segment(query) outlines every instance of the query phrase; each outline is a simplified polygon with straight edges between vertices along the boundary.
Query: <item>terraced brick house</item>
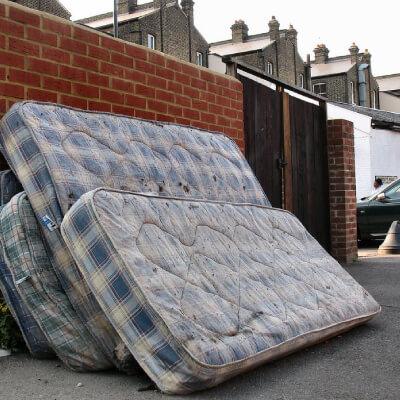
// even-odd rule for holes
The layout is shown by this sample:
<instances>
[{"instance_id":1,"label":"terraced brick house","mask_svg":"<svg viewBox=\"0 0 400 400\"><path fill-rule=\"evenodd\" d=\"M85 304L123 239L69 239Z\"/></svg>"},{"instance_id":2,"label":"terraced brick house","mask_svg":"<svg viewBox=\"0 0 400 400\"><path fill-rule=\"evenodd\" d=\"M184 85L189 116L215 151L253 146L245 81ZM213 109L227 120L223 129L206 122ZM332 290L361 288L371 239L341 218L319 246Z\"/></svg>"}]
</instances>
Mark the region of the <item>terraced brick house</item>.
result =
<instances>
[{"instance_id":1,"label":"terraced brick house","mask_svg":"<svg viewBox=\"0 0 400 400\"><path fill-rule=\"evenodd\" d=\"M21 5L27 7L52 14L68 20L71 18L71 14L64 6L60 1L56 0L10 0L13 2Z\"/></svg>"},{"instance_id":2,"label":"terraced brick house","mask_svg":"<svg viewBox=\"0 0 400 400\"><path fill-rule=\"evenodd\" d=\"M207 67L207 58L209 45L194 25L194 0L182 0L180 6L178 0L157 0L144 4L139 5L137 0L120 0L119 5L119 37L124 40L148 47L171 55L183 60ZM113 13L109 12L76 21L76 22L107 33L113 34Z\"/></svg>"},{"instance_id":3,"label":"terraced brick house","mask_svg":"<svg viewBox=\"0 0 400 400\"><path fill-rule=\"evenodd\" d=\"M371 55L366 49L364 53L359 53L359 48L353 43L349 50L349 55L334 57L329 57L329 50L324 44L320 44L314 49L315 59L311 64L311 73L312 89L314 93L327 97L330 100L372 108L379 108L379 86L372 72L371 61Z\"/></svg>"},{"instance_id":4,"label":"terraced brick house","mask_svg":"<svg viewBox=\"0 0 400 400\"><path fill-rule=\"evenodd\" d=\"M246 23L242 20L238 20L231 26L232 36L230 39L218 42L211 43L210 48L209 67L222 73L224 66L221 59L225 56L229 56L235 60L239 60L266 72L266 73L283 81L289 84L299 86L306 89L310 89L310 68L309 63L304 62L298 51L297 40L297 32L291 24L288 29L280 29L280 24L277 19L273 16L268 25L269 29L268 32L253 35L249 35L249 29Z\"/></svg>"}]
</instances>

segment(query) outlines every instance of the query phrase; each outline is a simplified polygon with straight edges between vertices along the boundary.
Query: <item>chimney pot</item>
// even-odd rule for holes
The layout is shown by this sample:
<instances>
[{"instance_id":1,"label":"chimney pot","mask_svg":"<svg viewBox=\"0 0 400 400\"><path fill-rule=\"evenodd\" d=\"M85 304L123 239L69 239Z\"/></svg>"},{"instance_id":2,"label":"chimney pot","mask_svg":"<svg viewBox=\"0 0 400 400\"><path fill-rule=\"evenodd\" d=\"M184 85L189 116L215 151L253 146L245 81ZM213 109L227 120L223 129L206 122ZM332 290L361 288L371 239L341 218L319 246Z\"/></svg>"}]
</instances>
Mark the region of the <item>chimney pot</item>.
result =
<instances>
[{"instance_id":1,"label":"chimney pot","mask_svg":"<svg viewBox=\"0 0 400 400\"><path fill-rule=\"evenodd\" d=\"M232 34L232 41L235 43L245 42L248 37L249 28L243 20L236 20L234 24L231 26Z\"/></svg>"},{"instance_id":2,"label":"chimney pot","mask_svg":"<svg viewBox=\"0 0 400 400\"><path fill-rule=\"evenodd\" d=\"M118 3L118 13L121 14L132 13L136 11L137 7L137 0L120 0Z\"/></svg>"},{"instance_id":3,"label":"chimney pot","mask_svg":"<svg viewBox=\"0 0 400 400\"><path fill-rule=\"evenodd\" d=\"M295 44L297 44L297 33L298 33L296 29L295 30L292 24L290 24L286 34L288 39L289 39Z\"/></svg>"},{"instance_id":4,"label":"chimney pot","mask_svg":"<svg viewBox=\"0 0 400 400\"><path fill-rule=\"evenodd\" d=\"M279 38L279 31L280 25L278 21L275 16L272 16L272 17L268 24L269 28L269 33L271 41L272 40L278 40Z\"/></svg>"},{"instance_id":5,"label":"chimney pot","mask_svg":"<svg viewBox=\"0 0 400 400\"><path fill-rule=\"evenodd\" d=\"M136 11L137 7L138 3L137 5L137 0L128 0L128 13L130 13L130 14Z\"/></svg>"},{"instance_id":6,"label":"chimney pot","mask_svg":"<svg viewBox=\"0 0 400 400\"><path fill-rule=\"evenodd\" d=\"M329 49L324 45L326 44L318 44L314 50L315 58L315 63L318 64L324 64L328 62L329 56Z\"/></svg>"},{"instance_id":7,"label":"chimney pot","mask_svg":"<svg viewBox=\"0 0 400 400\"><path fill-rule=\"evenodd\" d=\"M359 49L357 45L353 42L349 50L351 57L351 62L354 64L358 62Z\"/></svg>"},{"instance_id":8,"label":"chimney pot","mask_svg":"<svg viewBox=\"0 0 400 400\"><path fill-rule=\"evenodd\" d=\"M365 49L364 53L362 55L362 62L367 64L371 64L371 55L368 50L369 49Z\"/></svg>"},{"instance_id":9,"label":"chimney pot","mask_svg":"<svg viewBox=\"0 0 400 400\"><path fill-rule=\"evenodd\" d=\"M195 4L193 0L182 0L181 3L181 5L182 9L188 18L190 18L190 21L193 26L194 22L194 4Z\"/></svg>"}]
</instances>

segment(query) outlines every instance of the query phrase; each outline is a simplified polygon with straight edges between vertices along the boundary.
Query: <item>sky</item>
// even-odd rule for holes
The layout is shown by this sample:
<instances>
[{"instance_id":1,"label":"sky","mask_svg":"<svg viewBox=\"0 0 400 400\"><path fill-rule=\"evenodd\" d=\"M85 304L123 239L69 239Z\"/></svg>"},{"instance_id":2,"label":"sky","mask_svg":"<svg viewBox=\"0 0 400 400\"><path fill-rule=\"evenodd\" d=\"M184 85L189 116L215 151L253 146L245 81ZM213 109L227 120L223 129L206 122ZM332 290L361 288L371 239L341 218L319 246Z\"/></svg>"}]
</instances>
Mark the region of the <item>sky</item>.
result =
<instances>
[{"instance_id":1,"label":"sky","mask_svg":"<svg viewBox=\"0 0 400 400\"><path fill-rule=\"evenodd\" d=\"M282 30L292 24L298 32L298 43L299 51L305 61L306 54L311 54L313 59L313 50L317 44L324 43L330 51L330 56L335 56L348 54L348 49L354 41L362 51L367 48L372 55L372 68L375 76L396 73L400 73L400 0L369 0L365 1L353 0L335 0L331 1L323 0L276 0L272 1L262 0L195 0L195 25L209 42L227 39L231 36L230 27L236 19L243 19L249 27L250 35L268 31L268 22L273 14L277 17ZM60 0L72 14L72 19L77 19L113 10L113 0ZM139 0L139 4L149 2L145 0Z\"/></svg>"}]
</instances>

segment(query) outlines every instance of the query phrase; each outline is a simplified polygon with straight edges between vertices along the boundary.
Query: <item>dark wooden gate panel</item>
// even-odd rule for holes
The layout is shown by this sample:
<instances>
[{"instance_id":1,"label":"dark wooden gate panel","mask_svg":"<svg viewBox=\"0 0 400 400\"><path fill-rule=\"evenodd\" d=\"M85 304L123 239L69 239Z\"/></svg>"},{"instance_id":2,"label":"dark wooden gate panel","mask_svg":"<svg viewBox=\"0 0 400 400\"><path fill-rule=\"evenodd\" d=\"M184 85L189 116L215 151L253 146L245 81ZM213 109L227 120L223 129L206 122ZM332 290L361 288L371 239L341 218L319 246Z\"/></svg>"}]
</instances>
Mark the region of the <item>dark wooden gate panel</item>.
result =
<instances>
[{"instance_id":1,"label":"dark wooden gate panel","mask_svg":"<svg viewBox=\"0 0 400 400\"><path fill-rule=\"evenodd\" d=\"M255 173L272 205L280 208L282 205L282 177L281 171L277 166L277 160L281 157L282 141L282 107L281 94L248 78L241 76L240 78L244 86L244 117L246 152L246 157L250 165Z\"/></svg>"},{"instance_id":2,"label":"dark wooden gate panel","mask_svg":"<svg viewBox=\"0 0 400 400\"><path fill-rule=\"evenodd\" d=\"M271 202L274 207L285 208L294 213L322 246L329 250L330 244L330 215L326 125L326 109L324 103L317 105L296 97L290 96L282 90L275 91L249 78L239 75L244 87L244 117L246 152L246 157Z\"/></svg>"},{"instance_id":3,"label":"dark wooden gate panel","mask_svg":"<svg viewBox=\"0 0 400 400\"><path fill-rule=\"evenodd\" d=\"M330 244L329 189L326 132L326 117L325 108L294 97L290 97L290 104L292 171L293 208L291 211L298 217L313 236L317 238L321 245L328 249Z\"/></svg>"}]
</instances>

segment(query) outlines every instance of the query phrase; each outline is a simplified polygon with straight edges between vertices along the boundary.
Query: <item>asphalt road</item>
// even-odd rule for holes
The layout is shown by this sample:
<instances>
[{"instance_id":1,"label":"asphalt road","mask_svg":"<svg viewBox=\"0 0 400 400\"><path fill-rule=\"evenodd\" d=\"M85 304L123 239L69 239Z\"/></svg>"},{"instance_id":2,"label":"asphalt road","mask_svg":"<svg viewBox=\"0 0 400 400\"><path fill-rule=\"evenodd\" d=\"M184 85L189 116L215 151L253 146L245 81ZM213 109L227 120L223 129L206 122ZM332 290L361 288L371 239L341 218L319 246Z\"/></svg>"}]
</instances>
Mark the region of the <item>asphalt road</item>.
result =
<instances>
[{"instance_id":1,"label":"asphalt road","mask_svg":"<svg viewBox=\"0 0 400 400\"><path fill-rule=\"evenodd\" d=\"M381 303L383 311L381 315L366 325L355 329L341 336L250 372L225 383L211 390L180 398L184 399L221 400L235 399L296 400L400 400L400 257L383 258L375 257L373 253L364 251L364 255L358 262L346 268ZM34 400L38 399L55 400L147 400L171 398L155 390L139 391L151 384L145 376L128 377L117 373L87 374L79 374L66 371L58 361L39 361L30 359L27 355L0 358L0 400Z\"/></svg>"}]
</instances>

